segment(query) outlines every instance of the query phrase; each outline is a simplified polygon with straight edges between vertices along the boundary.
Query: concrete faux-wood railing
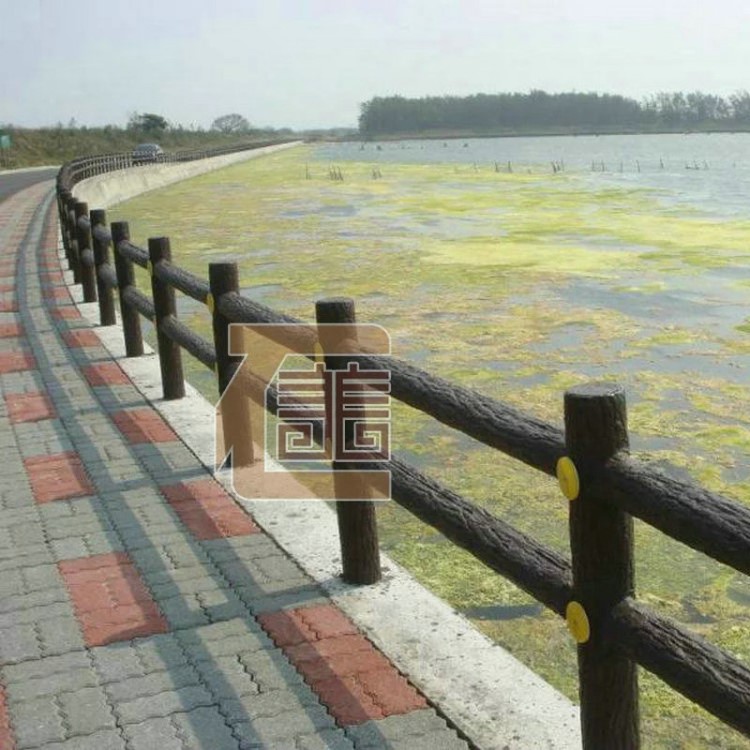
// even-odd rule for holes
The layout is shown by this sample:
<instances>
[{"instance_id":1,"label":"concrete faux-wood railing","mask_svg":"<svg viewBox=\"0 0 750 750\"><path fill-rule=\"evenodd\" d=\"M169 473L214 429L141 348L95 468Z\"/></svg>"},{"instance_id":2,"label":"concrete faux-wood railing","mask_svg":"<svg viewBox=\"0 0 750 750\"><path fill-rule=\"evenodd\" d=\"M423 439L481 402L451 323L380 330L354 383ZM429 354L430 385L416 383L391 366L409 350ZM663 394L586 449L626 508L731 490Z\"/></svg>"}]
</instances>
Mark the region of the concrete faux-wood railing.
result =
<instances>
[{"instance_id":1,"label":"concrete faux-wood railing","mask_svg":"<svg viewBox=\"0 0 750 750\"><path fill-rule=\"evenodd\" d=\"M750 574L750 508L688 482L674 479L629 456L625 395L621 387L597 384L570 389L564 396L565 432L518 410L396 359L359 351L345 359L390 372L392 397L473 438L558 479L569 502L571 561L438 483L395 456L386 462L373 455L372 468L390 469L393 500L567 620L578 647L582 739L585 750L635 750L640 747L637 663L744 735L750 736L750 668L728 653L635 600L633 537L633 517L746 575ZM236 263L211 263L208 282L172 264L168 238L149 238L147 251L131 243L127 222L114 222L108 230L104 210L92 210L72 197L72 186L89 176L130 166L120 155L77 160L62 167L57 182L58 207L66 257L87 302L99 301L101 325L116 324L114 289L118 293L127 357L143 354L140 315L154 323L165 399L183 397L182 348L216 373L221 394L239 366L239 358L228 355L229 323L293 325L301 351L312 351L319 334L315 327L240 296ZM376 521L373 502L337 502L344 579L354 583L373 583L380 577ZM177 318L174 290L211 307L214 341L204 340ZM334 298L316 303L316 323L354 323L354 303ZM151 271L151 297L136 288L133 264ZM261 403L274 412L276 393L271 387ZM341 367L341 358L326 357L327 366ZM214 150L193 158L218 155ZM108 255L114 247L114 268Z\"/></svg>"}]
</instances>

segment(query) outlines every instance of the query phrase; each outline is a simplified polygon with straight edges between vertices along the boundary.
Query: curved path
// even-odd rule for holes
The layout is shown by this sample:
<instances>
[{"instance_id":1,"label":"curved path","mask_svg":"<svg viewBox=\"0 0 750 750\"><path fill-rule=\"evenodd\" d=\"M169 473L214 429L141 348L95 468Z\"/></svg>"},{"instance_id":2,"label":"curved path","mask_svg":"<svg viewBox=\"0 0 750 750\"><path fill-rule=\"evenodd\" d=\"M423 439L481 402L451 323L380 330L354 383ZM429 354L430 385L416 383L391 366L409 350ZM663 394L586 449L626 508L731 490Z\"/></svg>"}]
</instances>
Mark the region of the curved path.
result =
<instances>
[{"instance_id":1,"label":"curved path","mask_svg":"<svg viewBox=\"0 0 750 750\"><path fill-rule=\"evenodd\" d=\"M0 436L4 469L0 482L0 749L43 748L47 750L236 750L243 748L299 748L436 750L469 747L388 660L222 489L103 347L95 329L79 315L60 265L52 185L46 180L11 195L0 204Z\"/></svg>"},{"instance_id":2,"label":"curved path","mask_svg":"<svg viewBox=\"0 0 750 750\"><path fill-rule=\"evenodd\" d=\"M60 168L51 166L50 168L43 168L24 170L16 170L5 172L0 172L0 203L15 193L25 188L38 183L50 180L55 177Z\"/></svg>"}]
</instances>

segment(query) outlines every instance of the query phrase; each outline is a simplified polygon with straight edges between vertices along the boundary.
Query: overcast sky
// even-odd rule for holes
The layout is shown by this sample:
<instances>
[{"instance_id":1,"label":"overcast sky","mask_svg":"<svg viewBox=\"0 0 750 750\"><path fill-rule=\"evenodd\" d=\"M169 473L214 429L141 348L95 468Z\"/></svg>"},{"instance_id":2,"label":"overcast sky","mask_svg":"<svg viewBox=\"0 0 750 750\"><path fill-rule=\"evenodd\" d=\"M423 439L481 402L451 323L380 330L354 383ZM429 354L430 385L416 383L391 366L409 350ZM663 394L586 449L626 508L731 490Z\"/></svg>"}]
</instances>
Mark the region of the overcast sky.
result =
<instances>
[{"instance_id":1,"label":"overcast sky","mask_svg":"<svg viewBox=\"0 0 750 750\"><path fill-rule=\"evenodd\" d=\"M355 125L361 103L376 95L468 94L539 89L613 92L638 97L663 90L700 90L723 94L750 87L749 1L743 0L389 0L9 0L0 0L0 122L34 126L75 120L80 124L125 124L130 112L155 112L178 124L208 126L218 115L238 111L255 124L300 128Z\"/></svg>"}]
</instances>

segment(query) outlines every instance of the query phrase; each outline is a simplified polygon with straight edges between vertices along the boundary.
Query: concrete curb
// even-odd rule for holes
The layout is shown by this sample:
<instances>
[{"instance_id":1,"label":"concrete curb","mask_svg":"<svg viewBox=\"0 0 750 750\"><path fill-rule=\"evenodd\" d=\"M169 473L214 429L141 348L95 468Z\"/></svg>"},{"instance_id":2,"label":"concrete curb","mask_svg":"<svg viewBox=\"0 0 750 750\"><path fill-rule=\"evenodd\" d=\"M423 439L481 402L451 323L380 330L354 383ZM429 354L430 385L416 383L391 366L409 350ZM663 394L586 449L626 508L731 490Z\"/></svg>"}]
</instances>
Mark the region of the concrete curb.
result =
<instances>
[{"instance_id":1,"label":"concrete curb","mask_svg":"<svg viewBox=\"0 0 750 750\"><path fill-rule=\"evenodd\" d=\"M300 145L301 140L289 143L264 147L248 151L244 151L188 162L139 166L100 175L86 179L75 185L72 191L77 199L88 203L90 208L105 209L141 194L237 163Z\"/></svg>"}]
</instances>

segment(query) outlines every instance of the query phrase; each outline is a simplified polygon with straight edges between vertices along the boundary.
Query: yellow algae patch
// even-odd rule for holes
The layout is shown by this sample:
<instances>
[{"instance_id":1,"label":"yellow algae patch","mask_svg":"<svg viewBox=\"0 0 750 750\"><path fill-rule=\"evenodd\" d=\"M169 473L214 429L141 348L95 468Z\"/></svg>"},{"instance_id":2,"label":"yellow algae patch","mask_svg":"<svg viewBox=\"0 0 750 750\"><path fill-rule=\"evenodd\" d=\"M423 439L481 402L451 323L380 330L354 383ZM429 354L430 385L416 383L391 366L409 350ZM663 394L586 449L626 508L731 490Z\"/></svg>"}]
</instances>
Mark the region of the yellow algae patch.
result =
<instances>
[{"instance_id":1,"label":"yellow algae patch","mask_svg":"<svg viewBox=\"0 0 750 750\"><path fill-rule=\"evenodd\" d=\"M427 242L422 245L427 261L442 264L464 264L522 269L548 274L595 276L611 275L616 271L636 264L637 259L627 252L612 251L604 253L578 247L552 247L543 243L523 242L500 237L465 240L461 241Z\"/></svg>"}]
</instances>

